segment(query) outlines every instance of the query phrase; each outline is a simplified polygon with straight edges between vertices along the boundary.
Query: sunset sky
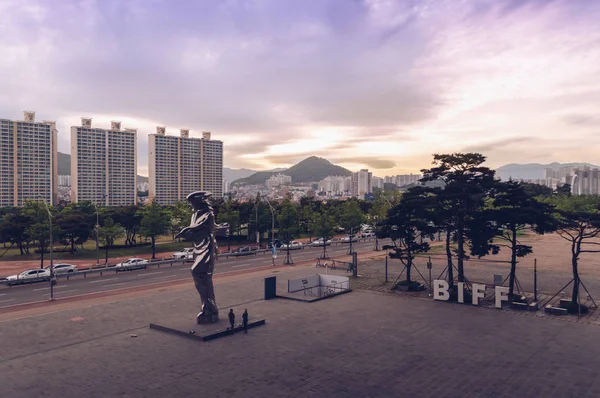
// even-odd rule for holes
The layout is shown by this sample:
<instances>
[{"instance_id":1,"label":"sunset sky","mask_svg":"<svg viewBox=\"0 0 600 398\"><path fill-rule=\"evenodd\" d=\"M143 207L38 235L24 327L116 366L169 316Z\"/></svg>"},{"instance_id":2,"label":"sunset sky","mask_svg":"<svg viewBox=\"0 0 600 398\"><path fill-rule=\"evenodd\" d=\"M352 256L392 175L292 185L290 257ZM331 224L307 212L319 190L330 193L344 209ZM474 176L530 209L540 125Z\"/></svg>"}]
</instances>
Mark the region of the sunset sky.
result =
<instances>
[{"instance_id":1,"label":"sunset sky","mask_svg":"<svg viewBox=\"0 0 600 398\"><path fill-rule=\"evenodd\" d=\"M167 126L167 134L178 134L180 128L189 128L194 137L208 130L225 144L225 167L263 169L289 166L310 155L318 155L352 170L367 167L380 176L416 171L430 164L432 152L477 151L486 154L492 168L508 163L585 162L600 164L600 1L496 0L403 1L383 0L85 0L0 0L0 118L21 119L23 110L36 110L36 118L58 121L60 151L69 153L69 126L79 125L81 116L93 117L95 126L108 128L110 120L121 120L124 127L138 128L139 174L147 175L147 134L154 133L156 124Z\"/></svg>"}]
</instances>

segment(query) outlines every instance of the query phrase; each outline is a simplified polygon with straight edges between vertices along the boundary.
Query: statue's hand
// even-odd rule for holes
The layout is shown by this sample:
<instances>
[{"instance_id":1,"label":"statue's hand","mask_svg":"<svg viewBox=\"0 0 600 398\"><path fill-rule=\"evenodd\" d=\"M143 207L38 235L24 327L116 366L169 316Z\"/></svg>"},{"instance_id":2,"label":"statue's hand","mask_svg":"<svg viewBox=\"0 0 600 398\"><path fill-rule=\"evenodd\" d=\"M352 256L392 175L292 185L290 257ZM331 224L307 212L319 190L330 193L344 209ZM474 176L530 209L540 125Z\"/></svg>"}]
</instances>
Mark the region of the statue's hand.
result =
<instances>
[{"instance_id":1,"label":"statue's hand","mask_svg":"<svg viewBox=\"0 0 600 398\"><path fill-rule=\"evenodd\" d=\"M175 239L181 238L185 238L189 233L190 229L189 227L186 227L180 231L175 237Z\"/></svg>"}]
</instances>

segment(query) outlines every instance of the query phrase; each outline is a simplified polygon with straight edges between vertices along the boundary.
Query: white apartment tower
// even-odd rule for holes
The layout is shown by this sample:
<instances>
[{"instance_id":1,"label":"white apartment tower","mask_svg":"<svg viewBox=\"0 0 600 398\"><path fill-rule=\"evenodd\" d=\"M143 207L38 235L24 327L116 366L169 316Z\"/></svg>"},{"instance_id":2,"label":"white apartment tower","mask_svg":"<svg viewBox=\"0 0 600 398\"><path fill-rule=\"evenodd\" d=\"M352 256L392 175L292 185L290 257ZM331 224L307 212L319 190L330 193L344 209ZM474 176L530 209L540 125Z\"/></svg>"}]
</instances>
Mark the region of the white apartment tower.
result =
<instances>
[{"instance_id":1,"label":"white apartment tower","mask_svg":"<svg viewBox=\"0 0 600 398\"><path fill-rule=\"evenodd\" d=\"M149 198L160 204L169 205L185 199L187 195L193 192L202 190L211 192L215 197L221 197L223 193L223 145L222 141L211 140L211 133L203 132L202 138L190 137L187 129L180 130L180 136L167 136L165 127L159 126L156 133L149 135Z\"/></svg>"},{"instance_id":2,"label":"white apartment tower","mask_svg":"<svg viewBox=\"0 0 600 398\"><path fill-rule=\"evenodd\" d=\"M13 206L22 206L26 200L39 200L43 198L46 203L55 204L57 200L57 132L54 121L35 122L35 112L24 111L24 121L16 121L5 119L0 119L0 207Z\"/></svg>"},{"instance_id":3,"label":"white apartment tower","mask_svg":"<svg viewBox=\"0 0 600 398\"><path fill-rule=\"evenodd\" d=\"M108 206L122 206L135 205L137 200L137 129L131 129L122 130L120 122L112 121L110 129L92 128L91 118L82 118L81 126L71 126L71 198L73 202L89 201L93 203Z\"/></svg>"},{"instance_id":4,"label":"white apartment tower","mask_svg":"<svg viewBox=\"0 0 600 398\"><path fill-rule=\"evenodd\" d=\"M372 193L372 173L367 170L369 169L363 169L358 172L352 173L352 196L364 199L365 195Z\"/></svg>"}]
</instances>

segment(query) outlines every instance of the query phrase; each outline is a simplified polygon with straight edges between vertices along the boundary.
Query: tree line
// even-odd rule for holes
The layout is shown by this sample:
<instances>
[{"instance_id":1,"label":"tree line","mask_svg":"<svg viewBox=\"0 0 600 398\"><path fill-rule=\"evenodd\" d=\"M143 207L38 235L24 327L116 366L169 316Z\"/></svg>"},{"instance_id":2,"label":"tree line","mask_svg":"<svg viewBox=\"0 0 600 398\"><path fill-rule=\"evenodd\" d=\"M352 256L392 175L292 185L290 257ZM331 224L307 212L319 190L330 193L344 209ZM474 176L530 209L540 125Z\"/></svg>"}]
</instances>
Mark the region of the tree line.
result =
<instances>
[{"instance_id":1,"label":"tree line","mask_svg":"<svg viewBox=\"0 0 600 398\"><path fill-rule=\"evenodd\" d=\"M378 233L379 238L391 238L392 244L383 248L390 250L389 257L400 259L406 270L406 279L400 283L416 289L419 285L411 279L411 271L416 256L428 252L431 247L427 240L433 240L436 234L445 241L447 281L450 286L451 298L456 300L458 292L456 282L469 283L464 271L464 262L472 256L479 258L506 250L510 253L509 301L519 300L520 296L515 293L515 283L518 260L532 253L532 247L521 242L519 238L526 232L540 234L555 232L570 243L573 284L570 312L577 312L583 309L578 306L580 283L578 264L580 254L600 252L600 243L596 239L600 234L600 199L597 195L570 196L570 186L562 185L555 191L547 187L513 181L501 181L495 177L495 171L482 165L486 159L482 154L474 153L435 154L431 168L422 170L423 175L422 182L443 181L444 188L413 187L403 194L399 203L389 209Z\"/></svg>"}]
</instances>

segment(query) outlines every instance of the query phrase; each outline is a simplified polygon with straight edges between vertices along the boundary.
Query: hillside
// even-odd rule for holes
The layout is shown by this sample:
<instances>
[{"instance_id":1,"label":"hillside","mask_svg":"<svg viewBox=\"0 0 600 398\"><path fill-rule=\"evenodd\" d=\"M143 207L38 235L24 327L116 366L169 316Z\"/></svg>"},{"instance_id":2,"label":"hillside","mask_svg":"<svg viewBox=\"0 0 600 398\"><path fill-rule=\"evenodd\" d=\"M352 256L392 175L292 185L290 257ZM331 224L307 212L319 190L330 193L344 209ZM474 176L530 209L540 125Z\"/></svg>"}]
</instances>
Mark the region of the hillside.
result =
<instances>
[{"instance_id":1,"label":"hillside","mask_svg":"<svg viewBox=\"0 0 600 398\"><path fill-rule=\"evenodd\" d=\"M312 156L287 169L278 172L292 177L292 182L294 183L319 181L328 176L333 175L350 176L352 172L342 167L335 165L325 159L314 156ZM237 180L232 183L236 184L263 184L268 178L277 173L273 171L260 171L248 177Z\"/></svg>"},{"instance_id":2,"label":"hillside","mask_svg":"<svg viewBox=\"0 0 600 398\"><path fill-rule=\"evenodd\" d=\"M557 170L563 167L580 167L587 166L591 168L600 168L600 167L587 163L562 163L553 162L555 163L545 164L534 163L528 164L510 164L502 166L497 169L496 168L497 176L504 180L508 180L509 178L518 179L537 179L544 178L544 172L546 168L551 168Z\"/></svg>"}]
</instances>

